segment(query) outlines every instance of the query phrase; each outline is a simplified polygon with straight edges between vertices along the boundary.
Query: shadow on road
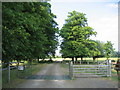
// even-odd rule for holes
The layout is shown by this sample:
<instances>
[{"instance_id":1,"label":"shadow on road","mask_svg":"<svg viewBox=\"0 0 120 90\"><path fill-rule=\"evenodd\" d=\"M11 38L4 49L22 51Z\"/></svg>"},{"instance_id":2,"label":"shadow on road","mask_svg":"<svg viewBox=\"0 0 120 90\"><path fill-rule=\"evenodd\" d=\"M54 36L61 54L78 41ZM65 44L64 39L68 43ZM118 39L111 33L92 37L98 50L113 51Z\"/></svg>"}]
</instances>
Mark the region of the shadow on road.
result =
<instances>
[{"instance_id":1,"label":"shadow on road","mask_svg":"<svg viewBox=\"0 0 120 90\"><path fill-rule=\"evenodd\" d=\"M29 77L26 79L31 79L44 80L70 80L71 79L69 75L34 75Z\"/></svg>"}]
</instances>

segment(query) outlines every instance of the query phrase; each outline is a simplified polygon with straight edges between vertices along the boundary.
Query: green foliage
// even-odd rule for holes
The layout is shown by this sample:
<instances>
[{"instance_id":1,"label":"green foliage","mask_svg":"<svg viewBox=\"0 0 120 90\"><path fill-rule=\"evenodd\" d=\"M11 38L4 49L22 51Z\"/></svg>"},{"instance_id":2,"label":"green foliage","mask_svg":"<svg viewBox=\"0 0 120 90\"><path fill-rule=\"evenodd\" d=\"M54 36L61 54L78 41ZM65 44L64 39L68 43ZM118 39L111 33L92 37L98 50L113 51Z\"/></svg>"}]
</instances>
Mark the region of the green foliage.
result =
<instances>
[{"instance_id":1,"label":"green foliage","mask_svg":"<svg viewBox=\"0 0 120 90\"><path fill-rule=\"evenodd\" d=\"M116 57L120 58L120 52L118 51L113 51L112 53L112 57Z\"/></svg>"},{"instance_id":2,"label":"green foliage","mask_svg":"<svg viewBox=\"0 0 120 90\"><path fill-rule=\"evenodd\" d=\"M63 26L60 32L60 34L63 39L63 41L61 45L61 50L62 48L61 52L64 58L65 57L82 57L86 55L88 55L88 53L87 53L89 50L87 46L86 46L90 41L89 37L92 35L96 35L96 33L92 28L88 26L87 22L87 18L86 18L84 13L79 13L81 12L72 11L74 12L69 12L68 19L66 19L66 23Z\"/></svg>"},{"instance_id":3,"label":"green foliage","mask_svg":"<svg viewBox=\"0 0 120 90\"><path fill-rule=\"evenodd\" d=\"M99 57L103 57L104 55L104 43L100 41L96 40L98 41L92 40L90 40L90 41L87 45L89 49L88 54L88 56L93 57L93 61L94 60Z\"/></svg>"},{"instance_id":4,"label":"green foliage","mask_svg":"<svg viewBox=\"0 0 120 90\"><path fill-rule=\"evenodd\" d=\"M72 11L74 12L69 12L68 18L65 20L66 22L63 26L61 30L60 29L60 34L63 39L63 41L61 45L61 52L63 57L72 57L70 58L77 57L75 58L81 57L82 60L82 57L86 56L93 57L93 60L95 60L95 58L106 56L108 59L113 51L113 48L111 42L107 42L106 44L102 42L97 40L98 41L92 40L91 41L90 36L98 34L92 29L92 28L88 26L87 22L87 18L86 18L84 13L79 13L81 12Z\"/></svg>"},{"instance_id":5,"label":"green foliage","mask_svg":"<svg viewBox=\"0 0 120 90\"><path fill-rule=\"evenodd\" d=\"M111 56L113 51L114 51L113 44L112 45L111 41L106 41L108 42L104 44L104 48L105 56L107 59L111 57L109 56Z\"/></svg>"},{"instance_id":6,"label":"green foliage","mask_svg":"<svg viewBox=\"0 0 120 90\"><path fill-rule=\"evenodd\" d=\"M87 45L89 49L88 54L88 55L93 57L96 56L100 55L101 53L98 48L98 43L96 41L92 40L90 41L89 41Z\"/></svg>"},{"instance_id":7,"label":"green foliage","mask_svg":"<svg viewBox=\"0 0 120 90\"><path fill-rule=\"evenodd\" d=\"M3 11L2 15L3 21L3 28L2 26L3 33L3 51L2 49L3 55L3 61L6 62L14 60L31 59L40 58L44 58L48 56L50 54L54 55L55 54L55 50L57 46L57 38L55 34L58 33L58 28L56 28L57 24L54 20L54 19L56 16L52 13L51 12L51 6L49 3L45 2L18 2L4 2L2 5L2 11Z\"/></svg>"},{"instance_id":8,"label":"green foliage","mask_svg":"<svg viewBox=\"0 0 120 90\"><path fill-rule=\"evenodd\" d=\"M89 44L88 43L89 47L90 51L89 49L89 55L93 57L93 59L100 57L101 57L105 56L107 59L114 54L115 54L113 47L113 44L109 41L107 41L107 43L102 42L97 40L97 41L92 40L93 43Z\"/></svg>"}]
</instances>

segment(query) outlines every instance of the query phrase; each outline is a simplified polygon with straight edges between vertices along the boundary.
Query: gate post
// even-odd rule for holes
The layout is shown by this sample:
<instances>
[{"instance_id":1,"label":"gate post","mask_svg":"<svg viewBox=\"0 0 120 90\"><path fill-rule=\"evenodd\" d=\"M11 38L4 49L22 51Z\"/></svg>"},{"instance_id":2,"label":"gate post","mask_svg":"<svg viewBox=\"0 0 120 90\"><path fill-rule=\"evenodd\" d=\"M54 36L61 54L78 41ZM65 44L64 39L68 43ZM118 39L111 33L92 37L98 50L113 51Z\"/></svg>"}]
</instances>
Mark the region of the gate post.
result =
<instances>
[{"instance_id":1,"label":"gate post","mask_svg":"<svg viewBox=\"0 0 120 90\"><path fill-rule=\"evenodd\" d=\"M111 78L111 64L112 64L110 59L109 62L109 74Z\"/></svg>"},{"instance_id":2,"label":"gate post","mask_svg":"<svg viewBox=\"0 0 120 90\"><path fill-rule=\"evenodd\" d=\"M71 70L70 62L69 60L69 77L71 73L71 71L70 68Z\"/></svg>"},{"instance_id":3,"label":"gate post","mask_svg":"<svg viewBox=\"0 0 120 90\"><path fill-rule=\"evenodd\" d=\"M73 63L71 61L69 64L69 73L71 80L73 76Z\"/></svg>"},{"instance_id":4,"label":"gate post","mask_svg":"<svg viewBox=\"0 0 120 90\"><path fill-rule=\"evenodd\" d=\"M80 59L80 63L81 65L81 61Z\"/></svg>"},{"instance_id":5,"label":"gate post","mask_svg":"<svg viewBox=\"0 0 120 90\"><path fill-rule=\"evenodd\" d=\"M107 75L108 77L111 76L111 61L109 60L107 60Z\"/></svg>"}]
</instances>

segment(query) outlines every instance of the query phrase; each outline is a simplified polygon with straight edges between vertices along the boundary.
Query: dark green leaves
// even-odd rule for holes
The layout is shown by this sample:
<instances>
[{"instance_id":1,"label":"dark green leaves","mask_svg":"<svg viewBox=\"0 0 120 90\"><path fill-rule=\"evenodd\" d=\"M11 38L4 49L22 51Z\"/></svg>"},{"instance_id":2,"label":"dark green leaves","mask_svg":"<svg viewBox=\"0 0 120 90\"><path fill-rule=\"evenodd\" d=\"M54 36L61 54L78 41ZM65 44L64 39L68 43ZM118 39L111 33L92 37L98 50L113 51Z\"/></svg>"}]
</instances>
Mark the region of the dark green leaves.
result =
<instances>
[{"instance_id":1,"label":"dark green leaves","mask_svg":"<svg viewBox=\"0 0 120 90\"><path fill-rule=\"evenodd\" d=\"M42 58L44 58L50 54L48 53L54 54L55 52L56 47L57 43L56 35L55 35L58 31L57 27L56 29L57 24L54 20L55 16L52 12L51 14L51 7L49 3L45 2L18 2L6 2L2 4L3 16L3 28L2 26L3 34L3 59L4 61L11 60L31 59Z\"/></svg>"}]
</instances>

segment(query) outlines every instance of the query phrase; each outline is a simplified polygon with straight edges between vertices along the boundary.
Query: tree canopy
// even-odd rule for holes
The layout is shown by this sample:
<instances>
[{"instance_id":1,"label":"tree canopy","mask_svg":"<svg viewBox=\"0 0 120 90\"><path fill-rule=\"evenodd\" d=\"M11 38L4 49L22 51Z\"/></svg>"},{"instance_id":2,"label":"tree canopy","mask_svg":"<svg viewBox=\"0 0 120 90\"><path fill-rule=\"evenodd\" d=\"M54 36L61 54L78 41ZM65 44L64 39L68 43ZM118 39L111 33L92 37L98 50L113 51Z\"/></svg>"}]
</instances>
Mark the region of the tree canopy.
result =
<instances>
[{"instance_id":1,"label":"tree canopy","mask_svg":"<svg viewBox=\"0 0 120 90\"><path fill-rule=\"evenodd\" d=\"M52 13L51 12L51 6L49 3L45 2L5 2L2 5L2 9L3 27L2 25L3 35L2 45L3 47L2 51L3 55L3 62L6 62L12 60L22 60L29 59L44 58L50 55L53 55L54 57L56 46L57 48L57 38L56 33L58 33L57 23L53 19L57 17Z\"/></svg>"},{"instance_id":2,"label":"tree canopy","mask_svg":"<svg viewBox=\"0 0 120 90\"><path fill-rule=\"evenodd\" d=\"M88 57L93 57L93 60L97 59L95 58L106 56L107 58L108 59L113 51L114 51L112 44L113 45L109 40L107 43L100 42L102 41L94 40L90 39L90 36L94 35L98 34L97 33L92 27L88 26L87 19L85 16L86 14L80 12L74 11L68 13L68 17L65 21L65 23L60 31L60 34L63 39L61 46L61 49L62 57L67 57L72 58L73 61L74 57L76 58L76 61L78 57L80 57L82 61L82 58L87 56Z\"/></svg>"},{"instance_id":3,"label":"tree canopy","mask_svg":"<svg viewBox=\"0 0 120 90\"><path fill-rule=\"evenodd\" d=\"M81 58L86 55L88 55L88 53L87 53L89 49L88 48L86 45L89 43L90 43L90 36L95 35L96 35L96 32L92 29L94 28L89 27L87 22L87 18L86 18L84 13L81 13L76 11L73 11L68 13L69 14L67 19L65 20L66 22L63 26L60 32L61 37L63 38L63 43L62 41L61 48L62 48L61 52L64 58L65 57L81 57Z\"/></svg>"},{"instance_id":4,"label":"tree canopy","mask_svg":"<svg viewBox=\"0 0 120 90\"><path fill-rule=\"evenodd\" d=\"M49 3L45 2L3 2L2 5L2 37L3 35L2 42L2 56L3 62L6 62L14 60L18 60L18 61L22 60L43 59L47 57L55 56L55 51L58 45L58 36L60 31L60 35L63 39L62 43L61 44L61 49L62 57L68 57L73 59L76 58L80 57L81 59L86 56L93 57L93 59L104 55L108 58L110 57L112 52L114 51L113 46L113 44L109 41L105 43L98 41L89 39L92 35L96 35L97 33L93 28L88 25L87 21L86 14L80 12L74 11L68 13L68 16L61 30L58 30L57 24L54 19L56 16L51 11L51 6Z\"/></svg>"},{"instance_id":5,"label":"tree canopy","mask_svg":"<svg viewBox=\"0 0 120 90\"><path fill-rule=\"evenodd\" d=\"M108 42L104 44L104 48L105 56L107 59L110 58L110 57L112 54L114 50L113 45L111 42L112 41L106 41Z\"/></svg>"}]
</instances>

